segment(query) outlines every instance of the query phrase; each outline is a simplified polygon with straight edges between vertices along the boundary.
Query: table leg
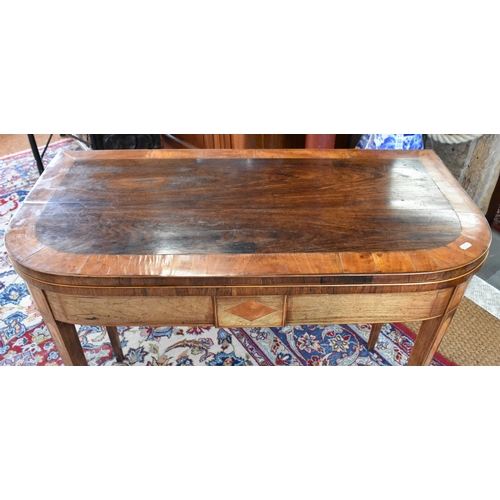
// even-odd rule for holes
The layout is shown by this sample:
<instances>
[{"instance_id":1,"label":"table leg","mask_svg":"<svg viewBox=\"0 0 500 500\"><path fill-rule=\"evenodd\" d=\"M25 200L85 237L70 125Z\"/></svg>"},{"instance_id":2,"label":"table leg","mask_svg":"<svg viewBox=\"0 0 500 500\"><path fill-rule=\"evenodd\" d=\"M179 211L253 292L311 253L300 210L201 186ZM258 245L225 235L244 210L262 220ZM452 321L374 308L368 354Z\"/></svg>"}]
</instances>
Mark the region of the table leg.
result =
<instances>
[{"instance_id":1,"label":"table leg","mask_svg":"<svg viewBox=\"0 0 500 500\"><path fill-rule=\"evenodd\" d=\"M467 289L468 281L461 284L455 288L443 316L423 321L420 328L413 348L407 366L429 366L438 348L455 313L460 301Z\"/></svg>"},{"instance_id":2,"label":"table leg","mask_svg":"<svg viewBox=\"0 0 500 500\"><path fill-rule=\"evenodd\" d=\"M367 347L369 351L373 351L377 342L379 334L380 331L383 325L384 324L372 324L372 326L369 338Z\"/></svg>"},{"instance_id":3,"label":"table leg","mask_svg":"<svg viewBox=\"0 0 500 500\"><path fill-rule=\"evenodd\" d=\"M87 366L88 364L81 345L75 325L58 321L54 318L48 302L44 293L42 290L32 286L29 286L30 293L38 308L56 346L65 366Z\"/></svg>"},{"instance_id":4,"label":"table leg","mask_svg":"<svg viewBox=\"0 0 500 500\"><path fill-rule=\"evenodd\" d=\"M423 321L420 328L413 348L407 364L409 366L429 366L438 348L441 341L445 334L449 324L456 310L438 318Z\"/></svg>"},{"instance_id":5,"label":"table leg","mask_svg":"<svg viewBox=\"0 0 500 500\"><path fill-rule=\"evenodd\" d=\"M116 358L119 362L123 362L124 358L118 331L115 326L105 326L108 333L113 349Z\"/></svg>"}]
</instances>

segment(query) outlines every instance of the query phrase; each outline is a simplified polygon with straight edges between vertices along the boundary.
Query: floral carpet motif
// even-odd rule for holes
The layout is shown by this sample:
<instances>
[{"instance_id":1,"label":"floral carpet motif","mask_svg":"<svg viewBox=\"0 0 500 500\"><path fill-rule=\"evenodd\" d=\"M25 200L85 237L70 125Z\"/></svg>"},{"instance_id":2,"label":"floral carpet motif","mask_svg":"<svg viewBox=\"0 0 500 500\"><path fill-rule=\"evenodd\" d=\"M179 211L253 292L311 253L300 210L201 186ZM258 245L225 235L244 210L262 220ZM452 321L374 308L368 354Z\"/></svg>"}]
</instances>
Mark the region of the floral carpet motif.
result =
<instances>
[{"instance_id":1,"label":"floral carpet motif","mask_svg":"<svg viewBox=\"0 0 500 500\"><path fill-rule=\"evenodd\" d=\"M116 362L106 330L100 327L82 325L77 327L85 355L90 365L182 366L186 365L235 366L257 365L264 366L289 366L406 365L416 335L400 324L384 324L374 353L366 349L371 324L351 325L304 325L279 328L232 328L167 326L163 327L118 327L125 360L122 364ZM4 234L9 222L38 178L38 173L31 151L0 158L0 366L63 365L62 361L47 329L29 294L24 282L11 267L4 245ZM60 151L81 149L76 141L68 139L50 145L44 158L44 164ZM432 361L432 365L445 366L454 364L439 354Z\"/></svg>"}]
</instances>

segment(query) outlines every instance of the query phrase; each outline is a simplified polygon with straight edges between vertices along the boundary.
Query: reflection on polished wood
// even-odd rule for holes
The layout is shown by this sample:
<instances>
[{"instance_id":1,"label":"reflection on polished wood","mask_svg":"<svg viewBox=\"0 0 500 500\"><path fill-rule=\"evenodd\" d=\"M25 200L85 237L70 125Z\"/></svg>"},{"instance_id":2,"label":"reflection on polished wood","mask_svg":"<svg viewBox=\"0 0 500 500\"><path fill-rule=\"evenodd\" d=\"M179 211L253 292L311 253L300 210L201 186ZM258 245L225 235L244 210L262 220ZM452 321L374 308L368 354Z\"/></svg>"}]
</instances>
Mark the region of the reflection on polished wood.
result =
<instances>
[{"instance_id":1,"label":"reflection on polished wood","mask_svg":"<svg viewBox=\"0 0 500 500\"><path fill-rule=\"evenodd\" d=\"M66 364L86 364L73 324L106 325L117 359L122 355L116 325L159 325L276 326L311 323L363 322L375 324L367 347L373 348L382 322L423 320L409 364L430 364L468 282L486 259L491 237L486 220L433 151L281 150L198 150L94 151L61 153L45 171L10 224L6 236L7 251L17 272L25 279Z\"/></svg>"},{"instance_id":2,"label":"reflection on polished wood","mask_svg":"<svg viewBox=\"0 0 500 500\"><path fill-rule=\"evenodd\" d=\"M367 241L381 270L386 263L388 250L406 251L437 248L452 242L460 235L460 219L419 160L360 160L354 164L348 159L237 159L183 159L121 160L97 162L77 160L68 171L58 189L44 207L35 224L35 236L46 246L62 252L115 255L130 254L228 254L342 252L364 251ZM406 269L412 262L408 256L401 255ZM356 226L356 239L349 237ZM394 258L387 265L394 266Z\"/></svg>"}]
</instances>

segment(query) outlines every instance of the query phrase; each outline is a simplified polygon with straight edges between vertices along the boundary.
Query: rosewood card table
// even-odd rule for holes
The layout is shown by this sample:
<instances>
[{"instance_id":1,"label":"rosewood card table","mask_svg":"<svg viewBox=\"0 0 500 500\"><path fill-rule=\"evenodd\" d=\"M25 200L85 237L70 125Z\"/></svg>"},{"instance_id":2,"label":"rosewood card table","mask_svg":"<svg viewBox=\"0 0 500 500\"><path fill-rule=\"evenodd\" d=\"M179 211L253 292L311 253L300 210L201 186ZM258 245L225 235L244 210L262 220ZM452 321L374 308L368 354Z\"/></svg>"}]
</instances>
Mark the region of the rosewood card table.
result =
<instances>
[{"instance_id":1,"label":"rosewood card table","mask_svg":"<svg viewBox=\"0 0 500 500\"><path fill-rule=\"evenodd\" d=\"M486 259L492 235L486 220L433 151L292 150L155 150L151 151L93 151L60 153L44 172L9 225L5 243L13 265L28 286L66 366L87 364L74 324L106 326L117 359L123 359L116 326L214 325L220 327L276 327L302 324L373 323L368 348L373 350L382 322L423 320L408 365L429 365L470 280Z\"/></svg>"}]
</instances>

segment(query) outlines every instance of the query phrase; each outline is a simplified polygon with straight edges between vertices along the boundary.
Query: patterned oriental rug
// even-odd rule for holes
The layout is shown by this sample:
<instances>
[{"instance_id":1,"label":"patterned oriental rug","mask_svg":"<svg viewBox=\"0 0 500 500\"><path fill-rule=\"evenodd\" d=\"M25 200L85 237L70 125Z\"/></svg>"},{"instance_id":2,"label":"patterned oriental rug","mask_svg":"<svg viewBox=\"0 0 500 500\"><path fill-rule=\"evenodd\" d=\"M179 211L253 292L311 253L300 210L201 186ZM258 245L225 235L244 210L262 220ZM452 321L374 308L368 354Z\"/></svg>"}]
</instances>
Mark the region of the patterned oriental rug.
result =
<instances>
[{"instance_id":1,"label":"patterned oriental rug","mask_svg":"<svg viewBox=\"0 0 500 500\"><path fill-rule=\"evenodd\" d=\"M124 365L169 366L198 365L218 366L271 365L303 365L308 366L331 365L376 365L406 365L416 335L402 324L385 324L379 336L379 341L374 352L369 352L366 347L371 324L351 325L304 325L281 328L244 328L186 327L167 326L163 327L118 327L125 358ZM38 172L30 150L0 158L0 366L63 365L62 361L46 327L29 294L26 285L11 267L4 245L4 234L9 222L38 178ZM79 325L79 336L90 365L117 365L105 328ZM45 164L61 150L80 150L77 141L66 139L50 145L44 158ZM455 364L438 354L431 363L436 366L450 366Z\"/></svg>"}]
</instances>

